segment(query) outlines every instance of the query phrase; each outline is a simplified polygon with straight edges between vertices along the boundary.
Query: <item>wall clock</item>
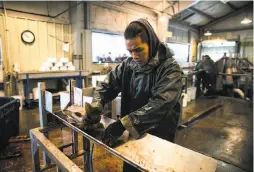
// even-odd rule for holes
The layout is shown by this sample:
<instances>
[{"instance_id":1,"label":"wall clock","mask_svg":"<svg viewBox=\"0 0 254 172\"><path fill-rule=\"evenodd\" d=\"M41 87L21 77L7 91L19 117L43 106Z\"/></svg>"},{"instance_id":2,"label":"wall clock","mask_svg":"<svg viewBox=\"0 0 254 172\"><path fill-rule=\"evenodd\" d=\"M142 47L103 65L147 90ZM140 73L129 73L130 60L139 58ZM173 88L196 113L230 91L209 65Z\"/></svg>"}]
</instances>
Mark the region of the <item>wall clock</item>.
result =
<instances>
[{"instance_id":1,"label":"wall clock","mask_svg":"<svg viewBox=\"0 0 254 172\"><path fill-rule=\"evenodd\" d=\"M26 30L21 33L21 38L24 43L29 44L33 44L33 43L35 40L35 35L33 34L34 33L28 30Z\"/></svg>"}]
</instances>

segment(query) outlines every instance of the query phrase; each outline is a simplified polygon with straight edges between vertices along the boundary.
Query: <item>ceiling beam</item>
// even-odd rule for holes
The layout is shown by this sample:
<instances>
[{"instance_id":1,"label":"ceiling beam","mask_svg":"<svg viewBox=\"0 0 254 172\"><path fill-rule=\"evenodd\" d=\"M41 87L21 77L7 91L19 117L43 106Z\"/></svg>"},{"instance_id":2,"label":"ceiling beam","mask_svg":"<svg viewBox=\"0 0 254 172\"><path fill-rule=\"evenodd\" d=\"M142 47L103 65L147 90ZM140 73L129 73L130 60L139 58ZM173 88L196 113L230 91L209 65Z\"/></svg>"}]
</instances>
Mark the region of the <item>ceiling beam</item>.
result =
<instances>
[{"instance_id":1,"label":"ceiling beam","mask_svg":"<svg viewBox=\"0 0 254 172\"><path fill-rule=\"evenodd\" d=\"M132 4L138 5L145 8L155 11L162 13L163 13L163 12L172 17L173 17L173 15L167 12L161 11L157 9L153 8L150 7L136 2L132 1L125 1L128 2Z\"/></svg>"},{"instance_id":2,"label":"ceiling beam","mask_svg":"<svg viewBox=\"0 0 254 172\"><path fill-rule=\"evenodd\" d=\"M161 11L163 12L170 8L170 7L173 8L174 8L174 3L172 3L169 1L166 2L170 5L168 6Z\"/></svg>"},{"instance_id":3,"label":"ceiling beam","mask_svg":"<svg viewBox=\"0 0 254 172\"><path fill-rule=\"evenodd\" d=\"M211 20L215 20L215 18L203 12L192 7L188 8L188 10L195 13L203 16Z\"/></svg>"},{"instance_id":4,"label":"ceiling beam","mask_svg":"<svg viewBox=\"0 0 254 172\"><path fill-rule=\"evenodd\" d=\"M236 11L237 9L234 5L229 2L225 3L225 5L227 5L232 11Z\"/></svg>"},{"instance_id":5,"label":"ceiling beam","mask_svg":"<svg viewBox=\"0 0 254 172\"><path fill-rule=\"evenodd\" d=\"M194 13L191 14L179 19L180 20L184 21L185 20L193 16L194 15L196 14Z\"/></svg>"},{"instance_id":6,"label":"ceiling beam","mask_svg":"<svg viewBox=\"0 0 254 172\"><path fill-rule=\"evenodd\" d=\"M211 22L210 22L207 24L201 27L203 28L207 28L211 26L221 22L229 18L237 15L247 10L249 10L253 9L253 2L251 2L241 8L228 14L217 19Z\"/></svg>"},{"instance_id":7,"label":"ceiling beam","mask_svg":"<svg viewBox=\"0 0 254 172\"><path fill-rule=\"evenodd\" d=\"M199 33L199 28L194 26L192 26L188 24L185 22L179 21L174 19L170 19L169 22L169 26L177 27L177 28L181 29L186 28L184 29L192 31L198 33Z\"/></svg>"},{"instance_id":8,"label":"ceiling beam","mask_svg":"<svg viewBox=\"0 0 254 172\"><path fill-rule=\"evenodd\" d=\"M251 26L238 27L234 28L220 29L216 29L210 30L211 33L215 33L226 32L241 31L242 30L252 30L253 28L252 24Z\"/></svg>"}]
</instances>

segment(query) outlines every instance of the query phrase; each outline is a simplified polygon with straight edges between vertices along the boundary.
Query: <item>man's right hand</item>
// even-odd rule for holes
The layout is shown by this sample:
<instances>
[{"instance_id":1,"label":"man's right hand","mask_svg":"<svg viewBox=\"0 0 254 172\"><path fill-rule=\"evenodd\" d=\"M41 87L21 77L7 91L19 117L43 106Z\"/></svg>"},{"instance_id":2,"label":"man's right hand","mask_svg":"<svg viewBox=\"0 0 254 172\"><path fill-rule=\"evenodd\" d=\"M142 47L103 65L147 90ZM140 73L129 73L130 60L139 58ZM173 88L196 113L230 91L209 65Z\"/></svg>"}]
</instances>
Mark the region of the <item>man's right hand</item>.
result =
<instances>
[{"instance_id":1,"label":"man's right hand","mask_svg":"<svg viewBox=\"0 0 254 172\"><path fill-rule=\"evenodd\" d=\"M85 124L89 125L98 124L100 122L101 118L101 115L100 117L103 108L101 104L96 102L91 103L93 104L85 103L86 118L85 116Z\"/></svg>"}]
</instances>

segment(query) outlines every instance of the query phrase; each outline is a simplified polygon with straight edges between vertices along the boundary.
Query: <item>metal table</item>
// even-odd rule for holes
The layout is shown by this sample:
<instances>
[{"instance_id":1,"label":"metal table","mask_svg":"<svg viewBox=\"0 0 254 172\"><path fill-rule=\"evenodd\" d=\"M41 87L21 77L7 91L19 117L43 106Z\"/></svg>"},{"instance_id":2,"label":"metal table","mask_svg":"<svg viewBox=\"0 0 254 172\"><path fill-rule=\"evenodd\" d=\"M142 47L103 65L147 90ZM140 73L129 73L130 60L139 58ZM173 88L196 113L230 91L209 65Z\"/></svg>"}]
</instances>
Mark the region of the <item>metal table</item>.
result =
<instances>
[{"instance_id":1,"label":"metal table","mask_svg":"<svg viewBox=\"0 0 254 172\"><path fill-rule=\"evenodd\" d=\"M66 159L64 154L59 150L55 148L51 148L55 146L52 145L42 133L47 133L52 130L61 127L61 125L51 127L37 128L30 130L31 143L31 147L34 171L38 171L45 170L54 166L53 164L49 163L41 169L38 153L38 143L42 147L47 156L50 156L51 159L53 159L55 164L62 169L66 169L67 172L71 168L76 169L76 166L70 161ZM67 121L67 116L60 112L58 113L52 113L52 115L59 119L62 123L71 129L75 132L80 133L83 137L83 151L78 151L78 139L74 140L72 144L66 146L74 146L73 154L68 158L72 159L82 155L84 159L84 166L83 171L87 172L90 171L91 167L89 162L91 162L90 149L90 141L97 144L101 146L111 153L141 170L144 171L144 169L138 166L128 159L120 154L114 149L104 144L100 141L101 130L96 130L90 133L84 131L76 126L72 124ZM106 127L115 121L107 117L102 116L101 122L105 128ZM123 140L128 141L128 135L126 132L122 137ZM37 139L42 137L43 141ZM61 147L66 147L65 145ZM47 148L50 147L50 149ZM52 154L55 153L55 155Z\"/></svg>"},{"instance_id":2,"label":"metal table","mask_svg":"<svg viewBox=\"0 0 254 172\"><path fill-rule=\"evenodd\" d=\"M183 172L187 169L192 169L193 172L214 172L218 163L213 159L204 155L189 150L177 145L148 134L140 140L128 140L128 132L124 133L122 138L125 143L113 148L107 146L100 141L100 137L101 130L94 130L91 132L85 132L67 121L66 116L61 113L52 113L56 117L65 125L74 131L80 133L83 137L83 150L79 151L77 149L78 142L73 142L72 145L76 148L76 152L68 157L71 159L83 155L84 165L83 171L87 172L91 170L91 160L90 141L99 145L109 152L142 171L159 171L170 171L168 172L176 171ZM40 163L38 153L38 144L46 154L50 158L60 170L67 171L72 171L72 169L79 171L74 163L70 160L60 151L50 143L42 133L48 132L50 128L38 128L30 130L31 144L34 171L41 171ZM101 123L106 127L111 123L115 121L102 115ZM53 165L49 163L43 170L53 166ZM154 158L156 163L157 164L153 164ZM141 147L146 147L143 151ZM158 143L161 147L157 147ZM145 158L144 155L148 155ZM160 170L161 168L165 170Z\"/></svg>"},{"instance_id":3,"label":"metal table","mask_svg":"<svg viewBox=\"0 0 254 172\"><path fill-rule=\"evenodd\" d=\"M69 156L70 160L55 146L47 139L48 132L60 126L55 126L48 128L47 123L47 112L44 106L50 101L45 99L48 97L45 93L45 83L37 83L40 90L39 99L39 107L41 128L38 128L30 130L33 165L34 171L39 171L47 169L55 165L62 171L72 171L74 170L79 171L76 166L70 159L74 158L78 156L83 156L84 162L84 171L90 171L91 167L91 161L90 142L98 144L109 152L142 171L177 171L182 172L191 169L191 171L206 172L214 172L217 165L217 161L207 156L190 150L152 135L146 134L141 138L137 140L128 139L129 136L126 130L121 139L125 142L114 148L109 147L100 141L100 136L104 129L100 129L88 131L83 130L71 123L67 121L67 116L60 111L50 113L62 122L61 123L71 129L73 142L67 145L62 145L60 149L64 147L72 146L72 155ZM101 122L105 128L115 120L102 116L100 123ZM40 146L43 151L44 168L41 168L39 158L38 147ZM82 135L83 139L83 150L79 151L78 146L78 141L77 137L78 133ZM51 159L55 164L50 163Z\"/></svg>"},{"instance_id":4,"label":"metal table","mask_svg":"<svg viewBox=\"0 0 254 172\"><path fill-rule=\"evenodd\" d=\"M72 78L76 78L77 82L77 87L82 88L82 78L85 77L85 83L87 86L87 77L89 74L89 72L85 71L49 71L45 72L22 72L18 73L18 79L20 80L24 80L25 90L25 99L29 104L30 97L29 99L30 88L30 84L29 86L30 80L34 80L51 79L55 79Z\"/></svg>"}]
</instances>

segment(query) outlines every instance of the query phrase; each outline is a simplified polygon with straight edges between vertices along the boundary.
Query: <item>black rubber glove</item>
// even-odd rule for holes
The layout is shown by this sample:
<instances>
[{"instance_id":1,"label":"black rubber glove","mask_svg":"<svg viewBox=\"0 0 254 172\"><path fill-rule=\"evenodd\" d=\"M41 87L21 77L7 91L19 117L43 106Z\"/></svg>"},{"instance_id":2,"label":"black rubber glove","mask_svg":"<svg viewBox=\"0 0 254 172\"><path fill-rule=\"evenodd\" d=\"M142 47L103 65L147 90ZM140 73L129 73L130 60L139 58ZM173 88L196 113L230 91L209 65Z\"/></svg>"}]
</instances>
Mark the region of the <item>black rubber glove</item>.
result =
<instances>
[{"instance_id":1,"label":"black rubber glove","mask_svg":"<svg viewBox=\"0 0 254 172\"><path fill-rule=\"evenodd\" d=\"M125 129L122 124L121 121L116 121L118 122L115 122L109 125L106 129L102 135L102 142L111 147L113 147L116 143L117 139L122 135L125 130Z\"/></svg>"},{"instance_id":2,"label":"black rubber glove","mask_svg":"<svg viewBox=\"0 0 254 172\"><path fill-rule=\"evenodd\" d=\"M85 120L85 124L89 125L98 124L100 122L101 118L101 115L100 117L103 107L102 109L102 105L98 103L91 103L93 104L86 103L85 106L86 115Z\"/></svg>"}]
</instances>

